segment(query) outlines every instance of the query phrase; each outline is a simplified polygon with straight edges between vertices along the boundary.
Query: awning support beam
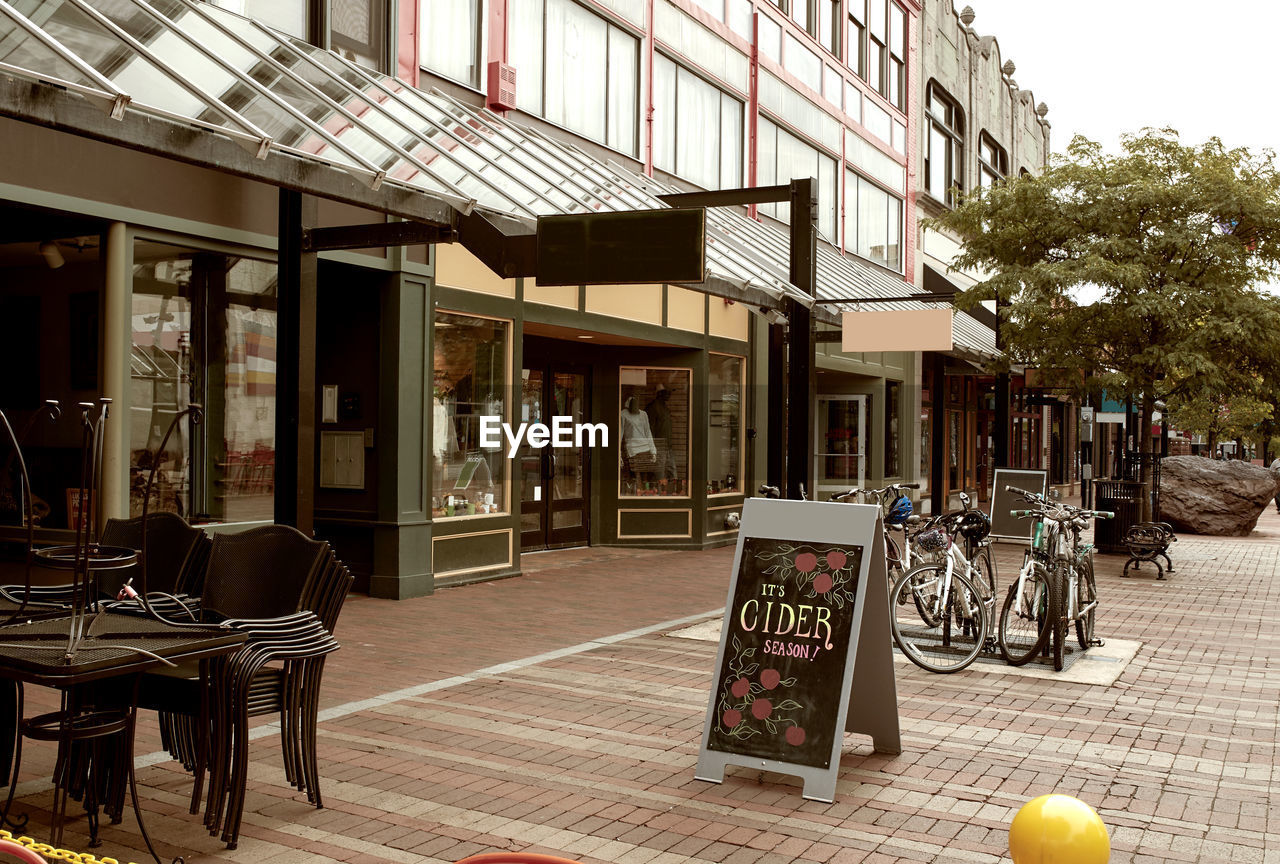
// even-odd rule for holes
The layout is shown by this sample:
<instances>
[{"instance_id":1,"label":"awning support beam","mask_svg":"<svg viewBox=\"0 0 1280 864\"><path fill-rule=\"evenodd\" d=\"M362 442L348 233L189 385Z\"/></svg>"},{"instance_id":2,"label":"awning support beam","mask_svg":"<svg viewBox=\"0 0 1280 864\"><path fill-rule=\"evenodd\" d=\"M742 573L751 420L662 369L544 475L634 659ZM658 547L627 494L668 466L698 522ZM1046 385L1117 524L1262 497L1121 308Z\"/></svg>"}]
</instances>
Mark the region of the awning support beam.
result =
<instances>
[{"instance_id":1,"label":"awning support beam","mask_svg":"<svg viewBox=\"0 0 1280 864\"><path fill-rule=\"evenodd\" d=\"M788 324L770 324L768 359L767 482L785 490L788 498L799 498L801 485L812 495L815 465L813 436L816 387L814 309L788 296L781 301ZM781 202L790 202L789 282L812 299L817 293L817 213L816 180L803 177L785 185L663 195L657 197L672 207L719 207Z\"/></svg>"},{"instance_id":2,"label":"awning support beam","mask_svg":"<svg viewBox=\"0 0 1280 864\"><path fill-rule=\"evenodd\" d=\"M389 222L319 228L302 229L302 250L309 252L401 246L454 242L458 236L452 227L410 221L406 222Z\"/></svg>"}]
</instances>

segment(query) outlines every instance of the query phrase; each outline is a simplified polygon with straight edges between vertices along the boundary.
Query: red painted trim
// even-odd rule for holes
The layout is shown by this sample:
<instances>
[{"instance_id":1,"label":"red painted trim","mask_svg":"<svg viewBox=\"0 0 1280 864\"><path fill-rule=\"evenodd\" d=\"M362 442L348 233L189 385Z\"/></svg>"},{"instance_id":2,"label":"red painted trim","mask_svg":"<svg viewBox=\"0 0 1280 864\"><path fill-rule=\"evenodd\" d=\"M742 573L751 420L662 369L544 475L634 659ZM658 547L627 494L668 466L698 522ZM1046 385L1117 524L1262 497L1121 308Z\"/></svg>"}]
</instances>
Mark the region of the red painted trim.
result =
<instances>
[{"instance_id":1,"label":"red painted trim","mask_svg":"<svg viewBox=\"0 0 1280 864\"><path fill-rule=\"evenodd\" d=\"M759 11L752 11L752 42L750 51L749 72L748 125L748 142L747 187L757 187L758 133L759 99L758 95L759 73ZM748 218L757 218L757 205L753 204L748 206Z\"/></svg>"},{"instance_id":2,"label":"red painted trim","mask_svg":"<svg viewBox=\"0 0 1280 864\"><path fill-rule=\"evenodd\" d=\"M644 164L644 174L652 178L654 171L653 151L654 133L654 94L653 71L655 55L654 20L654 0L647 0L645 16L646 23L644 39L644 49L646 57L645 91Z\"/></svg>"},{"instance_id":3,"label":"red painted trim","mask_svg":"<svg viewBox=\"0 0 1280 864\"><path fill-rule=\"evenodd\" d=\"M398 6L398 22L396 48L396 61L393 65L393 74L416 88L419 84L420 64L418 38L419 2L415 0L401 0Z\"/></svg>"},{"instance_id":4,"label":"red painted trim","mask_svg":"<svg viewBox=\"0 0 1280 864\"><path fill-rule=\"evenodd\" d=\"M508 63L507 20L508 0L490 0L489 4L491 12L488 24L488 60ZM517 88L520 83L517 77Z\"/></svg>"}]
</instances>

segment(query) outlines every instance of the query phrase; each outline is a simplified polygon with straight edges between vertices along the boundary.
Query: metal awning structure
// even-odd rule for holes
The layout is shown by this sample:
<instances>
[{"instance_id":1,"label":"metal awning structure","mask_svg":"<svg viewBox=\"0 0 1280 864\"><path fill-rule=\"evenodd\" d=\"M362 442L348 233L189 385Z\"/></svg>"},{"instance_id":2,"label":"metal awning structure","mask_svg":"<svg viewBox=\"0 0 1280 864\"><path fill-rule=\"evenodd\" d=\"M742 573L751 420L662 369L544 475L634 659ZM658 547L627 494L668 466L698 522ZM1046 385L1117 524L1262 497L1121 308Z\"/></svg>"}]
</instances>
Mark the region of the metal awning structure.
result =
<instances>
[{"instance_id":1,"label":"metal awning structure","mask_svg":"<svg viewBox=\"0 0 1280 864\"><path fill-rule=\"evenodd\" d=\"M437 91L425 92L213 5L193 0L0 0L0 115L271 185L280 188L280 352L307 351L298 343L305 300L298 286L315 283L304 254L321 249L459 241L500 277L533 276L537 270L532 240L538 216L622 212L666 208L662 196L678 191L572 145ZM811 322L838 323L841 305L869 304L885 308L929 308L918 301L893 300L912 288L899 277L820 245L802 255L808 276L793 277L793 239L786 229L755 221L738 208L709 207L706 219L706 280L690 287L758 308L792 311L794 343L808 345L807 369L813 358ZM326 198L407 220L399 223L303 230L301 195ZM955 322L958 354L985 360L995 354L991 330L962 313ZM282 391L307 387L305 356ZM276 415L283 438L297 419L297 404ZM276 490L304 489L284 471ZM803 226L811 236L816 218L816 197ZM811 447L811 434L800 426L792 438ZM770 327L771 358L783 329ZM311 456L299 450L296 463L309 472Z\"/></svg>"},{"instance_id":2,"label":"metal awning structure","mask_svg":"<svg viewBox=\"0 0 1280 864\"><path fill-rule=\"evenodd\" d=\"M472 238L529 234L538 215L663 208L642 177L594 158L583 151L438 93L424 92L208 3L185 0L0 0L0 114L449 229L470 247ZM709 231L707 281L696 286L719 296L774 306L784 297L806 299L786 279L787 268L754 254L751 234L778 233L735 213L719 213Z\"/></svg>"},{"instance_id":3,"label":"metal awning structure","mask_svg":"<svg viewBox=\"0 0 1280 864\"><path fill-rule=\"evenodd\" d=\"M440 93L422 91L208 3L185 0L0 0L0 114L441 227L440 240L459 239L501 275L525 275L493 253L494 242L529 234L539 215L655 209L666 206L658 196L677 191L582 150ZM739 211L715 208L708 210L707 281L695 286L711 294L775 308L785 298L812 302L788 280L788 236L784 230L749 219ZM906 284L898 277L819 245L818 299L868 302L902 294ZM957 347L976 357L994 354L987 329L964 314L956 316ZM817 310L818 318L834 323L839 313ZM909 301L879 308L925 308Z\"/></svg>"}]
</instances>

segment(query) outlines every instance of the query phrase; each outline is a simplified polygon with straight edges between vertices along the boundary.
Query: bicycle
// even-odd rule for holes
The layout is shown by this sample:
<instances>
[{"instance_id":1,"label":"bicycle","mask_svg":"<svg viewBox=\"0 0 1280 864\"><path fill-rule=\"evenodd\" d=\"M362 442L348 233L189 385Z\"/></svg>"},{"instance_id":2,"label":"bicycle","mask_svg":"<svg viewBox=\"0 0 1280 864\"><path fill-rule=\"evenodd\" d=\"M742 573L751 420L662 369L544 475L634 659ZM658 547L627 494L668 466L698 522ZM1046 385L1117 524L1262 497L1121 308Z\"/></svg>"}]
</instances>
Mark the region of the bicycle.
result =
<instances>
[{"instance_id":1,"label":"bicycle","mask_svg":"<svg viewBox=\"0 0 1280 864\"><path fill-rule=\"evenodd\" d=\"M920 516L913 514L913 507L904 490L920 488L918 483L892 484L881 489L862 489L854 488L831 496L831 502L845 502L852 498L859 496L880 507L884 514L883 518L886 565L890 587L899 574L912 567L913 558L920 559L922 554L912 541L913 536L924 523ZM901 547L892 535L892 531L903 531Z\"/></svg>"},{"instance_id":2,"label":"bicycle","mask_svg":"<svg viewBox=\"0 0 1280 864\"><path fill-rule=\"evenodd\" d=\"M890 593L891 629L895 643L912 662L924 669L938 673L950 673L962 670L974 662L991 640L995 595L995 569L989 550L990 523L984 513L970 507L968 496L962 496L964 510L936 517L933 526L917 534L917 541L925 551L940 554L943 560L917 565L899 576ZM914 608L920 620L906 611Z\"/></svg>"},{"instance_id":3,"label":"bicycle","mask_svg":"<svg viewBox=\"0 0 1280 864\"><path fill-rule=\"evenodd\" d=\"M1043 495L1009 486L1005 490L1020 495L1036 509L1010 511L1015 518L1036 518L1031 544L1018 577L1011 586L1000 615L997 637L1002 654L1011 665L1022 665L1043 651L1048 642L1056 672L1064 668L1066 629L1070 622L1075 622L1077 638L1082 650L1101 643L1094 636L1097 596L1093 564L1093 546L1082 542L1081 533L1092 518L1112 518L1114 514L1106 511L1086 510L1050 500Z\"/></svg>"}]
</instances>

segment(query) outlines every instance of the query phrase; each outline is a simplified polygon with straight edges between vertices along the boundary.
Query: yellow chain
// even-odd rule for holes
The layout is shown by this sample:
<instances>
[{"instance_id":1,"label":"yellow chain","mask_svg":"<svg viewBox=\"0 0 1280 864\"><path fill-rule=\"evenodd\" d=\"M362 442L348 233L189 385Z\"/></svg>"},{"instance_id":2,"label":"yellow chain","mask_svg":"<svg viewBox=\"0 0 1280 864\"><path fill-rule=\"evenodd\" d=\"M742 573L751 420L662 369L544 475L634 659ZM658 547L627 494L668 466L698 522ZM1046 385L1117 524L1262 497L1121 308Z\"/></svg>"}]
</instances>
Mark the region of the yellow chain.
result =
<instances>
[{"instance_id":1,"label":"yellow chain","mask_svg":"<svg viewBox=\"0 0 1280 864\"><path fill-rule=\"evenodd\" d=\"M113 857L96 858L92 853L80 853L69 850L59 849L26 836L14 837L9 831L0 829L0 839L8 840L30 849L47 858L70 862L74 864L121 864Z\"/></svg>"}]
</instances>

